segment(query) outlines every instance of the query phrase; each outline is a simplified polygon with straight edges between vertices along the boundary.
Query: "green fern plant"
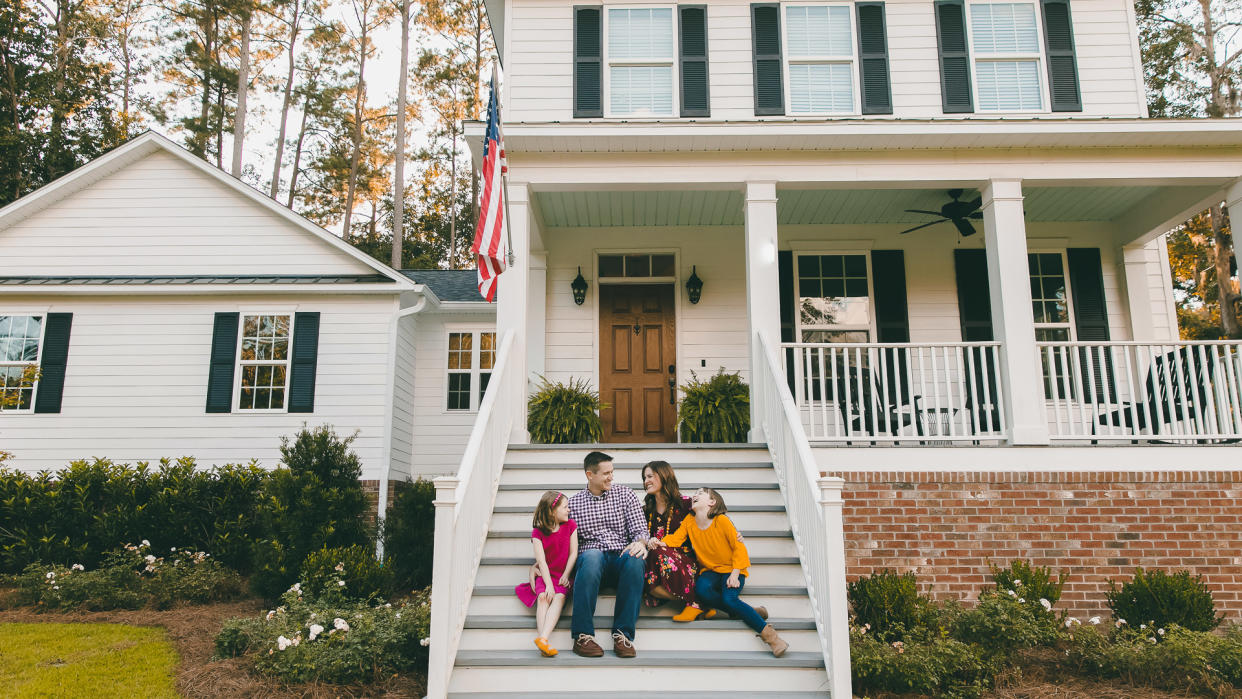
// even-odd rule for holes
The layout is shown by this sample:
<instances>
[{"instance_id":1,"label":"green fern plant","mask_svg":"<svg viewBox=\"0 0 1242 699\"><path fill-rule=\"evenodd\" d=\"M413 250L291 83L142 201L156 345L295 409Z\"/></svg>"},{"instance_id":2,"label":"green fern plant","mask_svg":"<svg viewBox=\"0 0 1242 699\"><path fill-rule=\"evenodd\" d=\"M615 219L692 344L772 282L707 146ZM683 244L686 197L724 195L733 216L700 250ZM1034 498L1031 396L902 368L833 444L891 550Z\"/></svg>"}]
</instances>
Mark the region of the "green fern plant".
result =
<instances>
[{"instance_id":1,"label":"green fern plant","mask_svg":"<svg viewBox=\"0 0 1242 699\"><path fill-rule=\"evenodd\" d=\"M598 412L605 406L600 401L598 392L594 391L585 379L571 379L568 383L550 382L541 376L541 384L528 401L528 421L527 426L532 442L546 444L573 444L598 442L602 436L602 423Z\"/></svg>"},{"instance_id":2,"label":"green fern plant","mask_svg":"<svg viewBox=\"0 0 1242 699\"><path fill-rule=\"evenodd\" d=\"M737 373L727 373L723 369L706 381L700 381L692 371L692 380L682 387L683 396L678 411L678 422L683 442L694 443L717 443L746 442L750 428L749 401L749 389Z\"/></svg>"}]
</instances>

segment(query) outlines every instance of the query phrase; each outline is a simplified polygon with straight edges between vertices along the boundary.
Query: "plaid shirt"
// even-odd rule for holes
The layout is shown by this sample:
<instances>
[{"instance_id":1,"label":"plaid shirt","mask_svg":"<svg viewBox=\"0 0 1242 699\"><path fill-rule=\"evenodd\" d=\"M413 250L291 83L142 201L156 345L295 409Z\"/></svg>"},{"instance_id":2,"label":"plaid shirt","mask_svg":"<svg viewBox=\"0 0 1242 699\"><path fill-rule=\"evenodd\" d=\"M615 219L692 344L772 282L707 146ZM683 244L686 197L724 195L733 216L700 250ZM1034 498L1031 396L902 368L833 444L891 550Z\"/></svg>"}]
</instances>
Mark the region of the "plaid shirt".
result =
<instances>
[{"instance_id":1,"label":"plaid shirt","mask_svg":"<svg viewBox=\"0 0 1242 699\"><path fill-rule=\"evenodd\" d=\"M606 551L618 551L636 541L644 541L649 537L640 502L632 490L625 486L616 485L597 498L586 488L569 499L570 516L577 524L581 550L596 549Z\"/></svg>"}]
</instances>

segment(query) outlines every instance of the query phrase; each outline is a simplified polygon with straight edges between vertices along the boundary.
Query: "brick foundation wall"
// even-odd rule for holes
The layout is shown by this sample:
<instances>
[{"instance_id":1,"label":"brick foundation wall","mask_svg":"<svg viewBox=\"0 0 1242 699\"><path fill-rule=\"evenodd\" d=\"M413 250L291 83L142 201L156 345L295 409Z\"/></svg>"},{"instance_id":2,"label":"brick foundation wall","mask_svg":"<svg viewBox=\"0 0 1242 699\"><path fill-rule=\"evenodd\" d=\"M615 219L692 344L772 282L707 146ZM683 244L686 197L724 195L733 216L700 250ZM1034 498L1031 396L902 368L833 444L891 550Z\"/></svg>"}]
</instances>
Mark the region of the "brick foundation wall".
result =
<instances>
[{"instance_id":1,"label":"brick foundation wall","mask_svg":"<svg viewBox=\"0 0 1242 699\"><path fill-rule=\"evenodd\" d=\"M976 599L981 588L990 583L989 562L1005 565L1015 557L1070 573L1059 606L1076 615L1108 614L1104 596L1108 579L1128 578L1136 567L1174 569L1185 568L1203 576L1216 601L1218 611L1235 620L1242 620L1242 472L938 472L883 472L827 472L846 479L844 515L848 580L885 567L918 573L922 590L936 599Z\"/></svg>"}]
</instances>

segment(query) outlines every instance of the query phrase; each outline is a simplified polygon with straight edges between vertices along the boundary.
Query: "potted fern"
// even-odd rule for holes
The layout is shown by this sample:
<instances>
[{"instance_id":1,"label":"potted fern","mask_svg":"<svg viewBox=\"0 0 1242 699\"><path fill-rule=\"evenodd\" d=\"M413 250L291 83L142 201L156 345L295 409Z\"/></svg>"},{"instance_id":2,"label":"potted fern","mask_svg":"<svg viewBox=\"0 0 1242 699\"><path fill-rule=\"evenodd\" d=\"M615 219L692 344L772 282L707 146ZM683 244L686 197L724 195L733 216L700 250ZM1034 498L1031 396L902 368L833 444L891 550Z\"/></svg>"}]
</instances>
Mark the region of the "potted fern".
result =
<instances>
[{"instance_id":1,"label":"potted fern","mask_svg":"<svg viewBox=\"0 0 1242 699\"><path fill-rule=\"evenodd\" d=\"M528 429L532 442L546 444L573 444L598 442L602 436L602 423L598 414L602 406L598 395L585 379L571 379L568 383L550 382L541 376L541 384L528 401Z\"/></svg>"},{"instance_id":2,"label":"potted fern","mask_svg":"<svg viewBox=\"0 0 1242 699\"><path fill-rule=\"evenodd\" d=\"M682 441L692 443L722 443L743 442L747 440L750 427L749 402L749 389L737 373L727 373L722 369L707 381L701 381L692 373L692 380L682 387L683 396L678 411L678 420Z\"/></svg>"}]
</instances>

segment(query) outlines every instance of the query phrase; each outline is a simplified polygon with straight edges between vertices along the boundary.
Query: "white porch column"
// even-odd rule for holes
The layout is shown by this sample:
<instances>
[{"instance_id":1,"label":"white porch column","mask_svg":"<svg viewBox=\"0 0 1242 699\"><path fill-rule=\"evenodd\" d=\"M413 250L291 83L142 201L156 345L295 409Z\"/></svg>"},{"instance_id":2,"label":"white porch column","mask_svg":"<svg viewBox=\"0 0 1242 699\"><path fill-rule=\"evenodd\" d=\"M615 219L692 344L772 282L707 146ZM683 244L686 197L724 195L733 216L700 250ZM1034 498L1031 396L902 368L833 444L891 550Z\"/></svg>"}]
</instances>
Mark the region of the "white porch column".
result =
<instances>
[{"instance_id":1,"label":"white porch column","mask_svg":"<svg viewBox=\"0 0 1242 699\"><path fill-rule=\"evenodd\" d=\"M526 344L528 377L533 387L545 372L546 317L547 313L547 251L532 251L530 255L529 276L529 317L527 327L527 340Z\"/></svg>"},{"instance_id":2,"label":"white porch column","mask_svg":"<svg viewBox=\"0 0 1242 699\"><path fill-rule=\"evenodd\" d=\"M780 342L780 308L779 291L777 201L775 181L746 182L744 210L747 307L749 335L747 345L753 348L756 333L762 332L772 343ZM754 442L766 441L758 422L762 412L753 390L750 407L751 427L749 441ZM751 352L751 383L761 370L763 359Z\"/></svg>"},{"instance_id":3,"label":"white porch column","mask_svg":"<svg viewBox=\"0 0 1242 699\"><path fill-rule=\"evenodd\" d=\"M1006 412L1010 421L1010 441L1014 444L1037 445L1050 443L1042 383L1042 371L1035 339L1021 181L1017 180L992 180L982 191L985 240L994 337L1002 343L1002 376Z\"/></svg>"},{"instance_id":4,"label":"white porch column","mask_svg":"<svg viewBox=\"0 0 1242 699\"><path fill-rule=\"evenodd\" d=\"M1154 312L1157 307L1152 297L1151 273L1154 267L1159 270L1159 261L1155 256L1156 252L1149 246L1125 246L1121 250L1132 340L1139 341L1153 341L1172 338L1157 337ZM1168 280L1161 279L1166 285Z\"/></svg>"},{"instance_id":5,"label":"white porch column","mask_svg":"<svg viewBox=\"0 0 1242 699\"><path fill-rule=\"evenodd\" d=\"M497 337L501 340L509 330L515 331L515 340L510 350L509 380L521 382L520 395L526 396L528 375L527 354L528 320L530 316L530 270L532 262L530 251L531 214L528 185L524 183L510 183L508 190L508 233L512 241L512 251L516 257L515 263L498 277L497 321ZM510 439L511 443L526 443L530 440L526 428L526 401L523 396L518 413L514 418Z\"/></svg>"}]
</instances>

